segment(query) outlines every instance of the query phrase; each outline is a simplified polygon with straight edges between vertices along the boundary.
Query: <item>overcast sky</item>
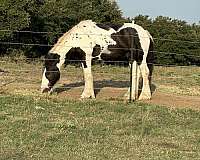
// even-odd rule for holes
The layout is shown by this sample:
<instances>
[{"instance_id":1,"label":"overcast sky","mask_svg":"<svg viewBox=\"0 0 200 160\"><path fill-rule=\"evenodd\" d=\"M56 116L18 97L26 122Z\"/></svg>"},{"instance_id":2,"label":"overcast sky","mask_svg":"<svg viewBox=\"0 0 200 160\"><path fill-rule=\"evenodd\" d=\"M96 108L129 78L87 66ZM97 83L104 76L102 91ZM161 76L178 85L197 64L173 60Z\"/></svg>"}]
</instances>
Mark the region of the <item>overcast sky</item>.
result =
<instances>
[{"instance_id":1,"label":"overcast sky","mask_svg":"<svg viewBox=\"0 0 200 160\"><path fill-rule=\"evenodd\" d=\"M117 1L120 8L123 12L125 17L134 17L140 14L144 15L148 15L152 18L154 18L160 15L178 19L183 20L190 23L198 23L200 20L200 0L115 0Z\"/></svg>"}]
</instances>

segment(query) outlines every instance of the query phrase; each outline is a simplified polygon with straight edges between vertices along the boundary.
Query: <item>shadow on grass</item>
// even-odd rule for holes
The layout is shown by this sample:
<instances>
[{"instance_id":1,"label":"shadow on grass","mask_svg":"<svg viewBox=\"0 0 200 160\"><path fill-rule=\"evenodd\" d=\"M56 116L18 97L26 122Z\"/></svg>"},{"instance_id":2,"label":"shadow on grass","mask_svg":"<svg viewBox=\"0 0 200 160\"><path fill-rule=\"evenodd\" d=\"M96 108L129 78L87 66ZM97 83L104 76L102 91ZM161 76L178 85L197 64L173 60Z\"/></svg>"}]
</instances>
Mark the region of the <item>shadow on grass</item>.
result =
<instances>
[{"instance_id":1,"label":"shadow on grass","mask_svg":"<svg viewBox=\"0 0 200 160\"><path fill-rule=\"evenodd\" d=\"M115 88L127 88L129 87L129 83L131 82L127 81L119 81L107 80L104 80L100 81L94 81L94 87L96 96L99 92L100 92L102 88L108 87ZM61 93L69 90L73 88L82 87L84 86L84 82L75 82L77 83L63 84L63 85L59 87L54 89L54 92L59 93Z\"/></svg>"},{"instance_id":2,"label":"shadow on grass","mask_svg":"<svg viewBox=\"0 0 200 160\"><path fill-rule=\"evenodd\" d=\"M102 89L107 87L114 88L112 89L117 88L128 88L130 86L130 82L128 81L119 81L107 80L103 80L101 81L94 81L94 85L95 95L97 95L101 90ZM54 89L54 92L58 93L58 94L69 90L73 88L82 87L84 86L84 82L74 82L76 83L64 84L63 85L59 87ZM156 86L153 84L152 83L151 88L152 93L156 90ZM143 85L140 85L139 90L139 94L140 94L142 86Z\"/></svg>"}]
</instances>

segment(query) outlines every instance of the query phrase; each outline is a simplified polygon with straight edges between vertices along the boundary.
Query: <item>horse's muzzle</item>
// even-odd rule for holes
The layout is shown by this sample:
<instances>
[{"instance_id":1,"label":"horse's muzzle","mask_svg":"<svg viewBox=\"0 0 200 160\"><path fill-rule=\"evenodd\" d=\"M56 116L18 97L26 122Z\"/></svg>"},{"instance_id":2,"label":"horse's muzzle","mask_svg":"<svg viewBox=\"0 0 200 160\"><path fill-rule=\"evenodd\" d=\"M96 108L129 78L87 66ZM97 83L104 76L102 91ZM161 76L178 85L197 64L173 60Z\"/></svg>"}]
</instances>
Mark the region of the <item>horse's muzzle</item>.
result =
<instances>
[{"instance_id":1,"label":"horse's muzzle","mask_svg":"<svg viewBox=\"0 0 200 160\"><path fill-rule=\"evenodd\" d=\"M46 93L50 91L52 89L50 88L42 88L41 91L41 93Z\"/></svg>"}]
</instances>

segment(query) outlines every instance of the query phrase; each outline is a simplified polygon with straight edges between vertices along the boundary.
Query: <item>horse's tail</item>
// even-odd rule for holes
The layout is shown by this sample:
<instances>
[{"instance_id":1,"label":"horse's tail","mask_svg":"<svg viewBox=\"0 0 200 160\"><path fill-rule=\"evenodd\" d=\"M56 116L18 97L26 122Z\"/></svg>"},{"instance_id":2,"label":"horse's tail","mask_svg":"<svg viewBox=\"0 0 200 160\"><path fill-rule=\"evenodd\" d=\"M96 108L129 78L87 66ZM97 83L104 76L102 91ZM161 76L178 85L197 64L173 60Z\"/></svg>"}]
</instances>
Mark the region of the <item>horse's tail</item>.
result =
<instances>
[{"instance_id":1,"label":"horse's tail","mask_svg":"<svg viewBox=\"0 0 200 160\"><path fill-rule=\"evenodd\" d=\"M152 35L149 33L150 32L146 30L146 32L148 36L152 41L153 43L154 41Z\"/></svg>"}]
</instances>

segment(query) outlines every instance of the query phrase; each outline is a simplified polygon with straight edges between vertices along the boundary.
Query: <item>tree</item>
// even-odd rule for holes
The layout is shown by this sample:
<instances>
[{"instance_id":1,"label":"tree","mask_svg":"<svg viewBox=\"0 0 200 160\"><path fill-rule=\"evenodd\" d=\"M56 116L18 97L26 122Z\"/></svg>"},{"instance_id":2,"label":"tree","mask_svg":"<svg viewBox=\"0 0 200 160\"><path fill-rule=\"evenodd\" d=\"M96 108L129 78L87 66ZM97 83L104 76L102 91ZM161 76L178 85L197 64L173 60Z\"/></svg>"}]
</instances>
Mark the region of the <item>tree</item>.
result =
<instances>
[{"instance_id":1,"label":"tree","mask_svg":"<svg viewBox=\"0 0 200 160\"><path fill-rule=\"evenodd\" d=\"M55 43L58 37L59 37L73 26L82 20L89 19L99 22L113 22L122 23L123 19L122 17L122 13L115 2L112 3L108 0L7 0L9 1L3 0L3 2L0 2L0 5L4 5L5 2L7 6L15 6L16 10L12 11L18 13L17 9L20 10L19 16L12 15L10 16L13 20L17 18L16 28L13 22L12 27L8 29L13 30L28 30L33 31L33 33L14 33L12 40L19 41L22 43L43 44L51 44ZM48 51L49 47L31 46L22 47L21 49L24 51L26 56L31 57L41 56L41 54L44 54ZM12 7L7 7L4 12L9 12L13 10ZM10 26L3 20L2 22L4 26ZM5 14L5 19L9 17ZM36 32L43 32L40 34L34 32ZM49 32L46 35L44 32ZM0 37L1 41L3 39Z\"/></svg>"},{"instance_id":2,"label":"tree","mask_svg":"<svg viewBox=\"0 0 200 160\"><path fill-rule=\"evenodd\" d=\"M0 0L0 41L16 42L34 44L46 44L44 45L54 44L61 35L67 31L73 26L82 20L91 19L99 23L103 22L104 23L108 22L119 23L127 22L133 20L129 18L128 19L122 18L122 13L115 1L107 0ZM148 16L139 15L134 18L135 23L140 25L149 31L154 38L157 59L157 63L162 64L177 64L181 65L200 64L200 24L188 24L184 21L175 19L168 17L159 16L154 19L152 19ZM4 45L0 44L0 53L6 54L13 50L22 50L27 57L39 57L47 53L50 47L39 46L11 45ZM32 32L15 32L20 30L30 31ZM4 30L10 30L9 32Z\"/></svg>"},{"instance_id":3,"label":"tree","mask_svg":"<svg viewBox=\"0 0 200 160\"><path fill-rule=\"evenodd\" d=\"M149 18L149 16L147 16L139 15L134 18L135 23L140 25L142 26L149 31L154 38L154 48L156 52L155 54L157 59L155 63L162 64L188 65L193 64L200 65L200 29L199 31L200 25L194 24L191 25L186 23L186 22L181 20L173 19L169 17L157 16L154 20Z\"/></svg>"},{"instance_id":4,"label":"tree","mask_svg":"<svg viewBox=\"0 0 200 160\"><path fill-rule=\"evenodd\" d=\"M1 32L0 33L0 38L1 40L11 36L14 33L11 31L17 30L20 30L24 28L28 27L30 20L30 15L27 13L25 8L26 8L27 3L29 3L29 0L23 0L25 1L17 0L1 0L0 3L0 28ZM9 32L7 31L3 32L2 30L8 30L12 32Z\"/></svg>"},{"instance_id":5,"label":"tree","mask_svg":"<svg viewBox=\"0 0 200 160\"><path fill-rule=\"evenodd\" d=\"M199 62L198 54L200 48L198 43L191 43L195 41L200 41L200 40L196 31L195 27L186 23L187 22L175 19L174 19L167 17L159 16L154 20L152 24L154 32L154 37L156 37L155 43L157 52L158 63L161 64L177 64L182 65L199 64L200 60Z\"/></svg>"}]
</instances>

